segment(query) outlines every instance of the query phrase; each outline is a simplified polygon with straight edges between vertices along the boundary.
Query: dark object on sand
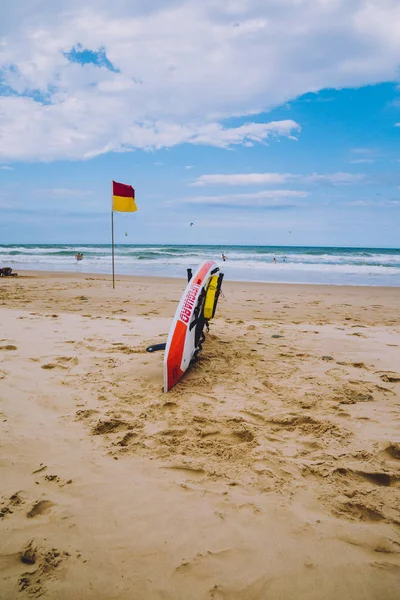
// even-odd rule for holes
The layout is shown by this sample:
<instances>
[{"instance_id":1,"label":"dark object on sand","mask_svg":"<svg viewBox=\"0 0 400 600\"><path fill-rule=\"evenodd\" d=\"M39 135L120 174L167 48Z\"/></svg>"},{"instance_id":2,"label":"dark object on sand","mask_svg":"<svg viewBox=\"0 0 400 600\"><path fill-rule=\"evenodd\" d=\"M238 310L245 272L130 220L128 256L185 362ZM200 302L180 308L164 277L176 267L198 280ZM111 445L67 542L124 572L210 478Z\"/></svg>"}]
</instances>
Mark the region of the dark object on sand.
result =
<instances>
[{"instance_id":1,"label":"dark object on sand","mask_svg":"<svg viewBox=\"0 0 400 600\"><path fill-rule=\"evenodd\" d=\"M161 344L157 344L147 347L146 350L148 352L153 352L161 350L165 350L166 346L166 343L159 343Z\"/></svg>"},{"instance_id":2,"label":"dark object on sand","mask_svg":"<svg viewBox=\"0 0 400 600\"><path fill-rule=\"evenodd\" d=\"M19 274L15 273L12 273L12 268L8 267L2 267L4 268L0 268L0 277L12 276L16 276Z\"/></svg>"}]
</instances>

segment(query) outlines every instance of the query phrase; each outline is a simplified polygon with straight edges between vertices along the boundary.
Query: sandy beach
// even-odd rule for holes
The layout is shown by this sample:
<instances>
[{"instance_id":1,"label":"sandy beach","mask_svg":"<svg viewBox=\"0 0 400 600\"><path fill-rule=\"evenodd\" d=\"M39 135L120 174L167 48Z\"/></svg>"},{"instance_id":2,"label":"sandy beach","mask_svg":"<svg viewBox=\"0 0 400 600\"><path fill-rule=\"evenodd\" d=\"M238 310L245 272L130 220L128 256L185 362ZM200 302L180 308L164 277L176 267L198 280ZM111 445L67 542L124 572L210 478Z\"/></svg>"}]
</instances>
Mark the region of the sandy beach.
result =
<instances>
[{"instance_id":1,"label":"sandy beach","mask_svg":"<svg viewBox=\"0 0 400 600\"><path fill-rule=\"evenodd\" d=\"M118 277L114 291L108 276L29 272L0 280L0 600L31 598L66 600L338 600L399 600L400 587L400 288L288 285L227 282L198 363L169 394L162 393L163 353L146 354L146 346L164 341L186 280Z\"/></svg>"}]
</instances>

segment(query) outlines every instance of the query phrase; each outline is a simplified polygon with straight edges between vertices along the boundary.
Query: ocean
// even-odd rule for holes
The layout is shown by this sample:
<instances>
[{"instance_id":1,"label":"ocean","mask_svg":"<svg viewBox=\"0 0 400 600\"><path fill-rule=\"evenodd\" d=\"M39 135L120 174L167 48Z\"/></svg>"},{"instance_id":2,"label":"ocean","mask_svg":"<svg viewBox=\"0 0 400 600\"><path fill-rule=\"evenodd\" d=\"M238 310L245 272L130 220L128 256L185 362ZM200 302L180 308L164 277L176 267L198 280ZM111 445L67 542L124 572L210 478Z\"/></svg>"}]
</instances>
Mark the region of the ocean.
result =
<instances>
[{"instance_id":1,"label":"ocean","mask_svg":"<svg viewBox=\"0 0 400 600\"><path fill-rule=\"evenodd\" d=\"M319 247L225 246L135 245L116 245L115 250L115 270L117 274L175 277L186 277L187 268L194 268L204 260L211 258L217 261L228 280L268 282L346 285L400 286L400 249ZM109 245L0 245L0 267L8 266L15 270L38 270L111 274L111 249ZM75 254L79 251L85 256L79 263L75 259ZM221 253L227 255L227 262L222 262Z\"/></svg>"}]
</instances>

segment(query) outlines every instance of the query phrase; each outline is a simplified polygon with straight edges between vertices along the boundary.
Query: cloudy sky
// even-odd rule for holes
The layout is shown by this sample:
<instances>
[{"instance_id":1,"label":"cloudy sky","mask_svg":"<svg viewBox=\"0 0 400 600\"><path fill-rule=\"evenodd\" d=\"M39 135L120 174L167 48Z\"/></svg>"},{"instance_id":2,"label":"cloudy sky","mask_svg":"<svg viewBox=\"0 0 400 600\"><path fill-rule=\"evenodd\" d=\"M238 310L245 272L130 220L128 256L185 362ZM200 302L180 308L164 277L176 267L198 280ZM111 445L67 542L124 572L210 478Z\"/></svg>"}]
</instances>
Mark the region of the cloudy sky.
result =
<instances>
[{"instance_id":1,"label":"cloudy sky","mask_svg":"<svg viewBox=\"0 0 400 600\"><path fill-rule=\"evenodd\" d=\"M400 4L397 0L113 0L15 0L0 3L0 243L109 243L110 233L110 196L112 179L135 186L139 211L134 214L116 214L116 241L147 243L199 243L287 245L334 245L400 247Z\"/></svg>"}]
</instances>

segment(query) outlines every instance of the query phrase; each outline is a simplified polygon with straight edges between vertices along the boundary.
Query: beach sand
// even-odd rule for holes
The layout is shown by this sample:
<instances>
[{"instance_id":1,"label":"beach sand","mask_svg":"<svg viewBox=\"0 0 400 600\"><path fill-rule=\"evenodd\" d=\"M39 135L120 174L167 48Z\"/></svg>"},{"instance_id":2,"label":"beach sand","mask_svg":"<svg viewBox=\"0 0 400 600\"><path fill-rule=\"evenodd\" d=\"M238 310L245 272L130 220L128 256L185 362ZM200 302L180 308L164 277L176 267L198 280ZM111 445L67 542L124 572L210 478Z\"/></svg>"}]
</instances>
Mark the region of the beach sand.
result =
<instances>
[{"instance_id":1,"label":"beach sand","mask_svg":"<svg viewBox=\"0 0 400 600\"><path fill-rule=\"evenodd\" d=\"M0 600L23 598L98 600L322 600L399 600L400 592L400 289L224 283L223 294L199 361L169 394L162 393L163 353L146 354L146 346L164 341L186 281L119 277L114 291L107 276L28 273L17 278L0 279Z\"/></svg>"}]
</instances>

